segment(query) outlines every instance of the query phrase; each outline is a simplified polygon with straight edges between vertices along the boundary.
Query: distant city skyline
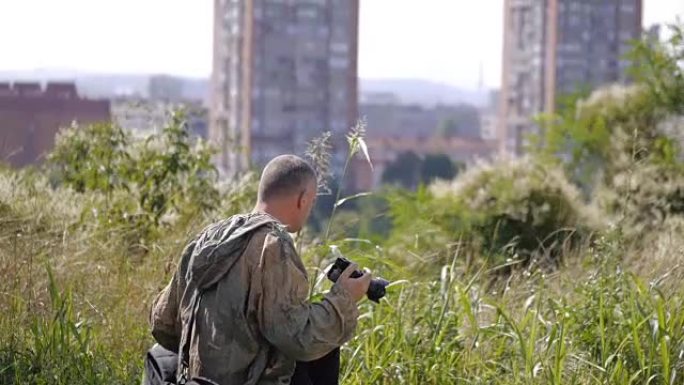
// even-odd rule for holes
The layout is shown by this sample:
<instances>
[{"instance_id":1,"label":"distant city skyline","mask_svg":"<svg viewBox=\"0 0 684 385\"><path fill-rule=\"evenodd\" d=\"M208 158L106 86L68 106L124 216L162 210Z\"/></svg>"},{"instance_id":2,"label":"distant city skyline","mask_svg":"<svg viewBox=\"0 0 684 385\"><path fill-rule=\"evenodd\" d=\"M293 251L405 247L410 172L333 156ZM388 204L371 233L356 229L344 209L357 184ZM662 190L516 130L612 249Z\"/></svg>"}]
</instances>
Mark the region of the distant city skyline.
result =
<instances>
[{"instance_id":1,"label":"distant city skyline","mask_svg":"<svg viewBox=\"0 0 684 385\"><path fill-rule=\"evenodd\" d=\"M0 14L4 16L0 29L0 71L42 69L66 69L87 72L122 73L165 73L184 76L209 77L212 61L212 0L123 0L102 2L89 0L24 0L0 2ZM410 78L430 80L470 89L477 88L481 80L486 87L497 87L501 82L502 0L469 1L454 0L361 0L359 64L359 77L364 78ZM684 0L645 0L644 27L656 23L671 23L684 16Z\"/></svg>"}]
</instances>

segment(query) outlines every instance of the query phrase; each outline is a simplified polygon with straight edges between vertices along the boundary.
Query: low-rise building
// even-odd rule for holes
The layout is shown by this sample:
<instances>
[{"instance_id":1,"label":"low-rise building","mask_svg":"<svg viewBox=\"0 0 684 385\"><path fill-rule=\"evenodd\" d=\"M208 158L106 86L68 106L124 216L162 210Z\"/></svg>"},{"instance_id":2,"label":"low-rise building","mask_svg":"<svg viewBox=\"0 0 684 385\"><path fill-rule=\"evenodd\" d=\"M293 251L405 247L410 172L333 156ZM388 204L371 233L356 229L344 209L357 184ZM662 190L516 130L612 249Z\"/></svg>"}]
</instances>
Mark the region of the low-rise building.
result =
<instances>
[{"instance_id":1,"label":"low-rise building","mask_svg":"<svg viewBox=\"0 0 684 385\"><path fill-rule=\"evenodd\" d=\"M15 167L20 167L40 163L49 152L54 148L55 138L60 129L72 125L72 123L87 124L110 120L110 102L106 100L90 100L79 96L75 84L71 83L53 82L48 82L45 87L40 83L27 83L15 82L14 84L6 83L0 83L0 162L6 162Z\"/></svg>"},{"instance_id":2,"label":"low-rise building","mask_svg":"<svg viewBox=\"0 0 684 385\"><path fill-rule=\"evenodd\" d=\"M453 137L473 139L479 139L481 135L479 111L476 107L464 104L460 105L439 105L432 107L427 107L415 104L402 104L394 102L388 97L381 101L377 99L360 105L360 116L367 122L369 138L419 138L426 139L432 136L439 135L447 137Z\"/></svg>"}]
</instances>

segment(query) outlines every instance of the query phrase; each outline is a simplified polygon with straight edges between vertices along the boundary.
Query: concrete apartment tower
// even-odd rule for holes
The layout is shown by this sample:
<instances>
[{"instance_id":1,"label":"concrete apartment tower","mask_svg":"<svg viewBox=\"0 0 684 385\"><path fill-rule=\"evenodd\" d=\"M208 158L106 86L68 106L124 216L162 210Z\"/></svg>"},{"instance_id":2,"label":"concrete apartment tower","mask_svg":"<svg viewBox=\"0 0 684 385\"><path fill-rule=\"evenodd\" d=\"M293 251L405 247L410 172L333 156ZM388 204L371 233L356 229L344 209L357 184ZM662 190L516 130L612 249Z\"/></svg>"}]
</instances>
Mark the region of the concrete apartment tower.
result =
<instances>
[{"instance_id":1,"label":"concrete apartment tower","mask_svg":"<svg viewBox=\"0 0 684 385\"><path fill-rule=\"evenodd\" d=\"M586 87L592 89L606 84L627 82L627 70L630 64L624 57L630 50L630 42L641 37L642 27L642 0L504 0L504 43L499 135L502 153L510 155L522 154L526 134L539 132L531 118L541 113L553 113L560 96L567 95Z\"/></svg>"},{"instance_id":2,"label":"concrete apartment tower","mask_svg":"<svg viewBox=\"0 0 684 385\"><path fill-rule=\"evenodd\" d=\"M211 91L210 140L221 149L217 165L229 175L244 170L251 165L260 166L275 156L284 153L303 154L308 140L326 131L331 131L340 144L347 129L357 120L357 68L359 0L214 0L214 52Z\"/></svg>"}]
</instances>

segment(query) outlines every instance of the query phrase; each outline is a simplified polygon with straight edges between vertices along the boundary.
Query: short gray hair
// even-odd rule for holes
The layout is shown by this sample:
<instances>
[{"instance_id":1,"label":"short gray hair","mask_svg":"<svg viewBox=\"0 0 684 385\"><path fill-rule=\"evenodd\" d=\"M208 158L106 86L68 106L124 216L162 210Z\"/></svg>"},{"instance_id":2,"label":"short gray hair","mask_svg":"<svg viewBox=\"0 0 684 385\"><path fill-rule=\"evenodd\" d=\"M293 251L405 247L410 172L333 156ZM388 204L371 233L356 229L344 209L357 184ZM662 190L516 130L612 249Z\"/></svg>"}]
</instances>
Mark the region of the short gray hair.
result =
<instances>
[{"instance_id":1,"label":"short gray hair","mask_svg":"<svg viewBox=\"0 0 684 385\"><path fill-rule=\"evenodd\" d=\"M310 164L300 157L293 155L281 155L271 160L265 167L262 173L258 190L258 198L260 202L266 201L272 198L300 192L304 190L306 184L312 181L316 181L316 172Z\"/></svg>"}]
</instances>

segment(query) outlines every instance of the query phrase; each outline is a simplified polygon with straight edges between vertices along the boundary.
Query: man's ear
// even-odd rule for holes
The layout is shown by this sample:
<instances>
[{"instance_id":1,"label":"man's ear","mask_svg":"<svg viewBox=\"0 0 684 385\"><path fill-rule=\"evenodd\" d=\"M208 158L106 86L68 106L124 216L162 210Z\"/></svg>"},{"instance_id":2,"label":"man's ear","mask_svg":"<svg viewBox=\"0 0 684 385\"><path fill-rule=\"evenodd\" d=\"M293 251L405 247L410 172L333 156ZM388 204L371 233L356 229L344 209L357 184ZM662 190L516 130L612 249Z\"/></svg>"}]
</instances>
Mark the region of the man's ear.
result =
<instances>
[{"instance_id":1,"label":"man's ear","mask_svg":"<svg viewBox=\"0 0 684 385\"><path fill-rule=\"evenodd\" d=\"M299 195L298 198L297 203L297 207L300 211L303 208L304 204L304 199L306 191L307 190L303 190Z\"/></svg>"}]
</instances>

